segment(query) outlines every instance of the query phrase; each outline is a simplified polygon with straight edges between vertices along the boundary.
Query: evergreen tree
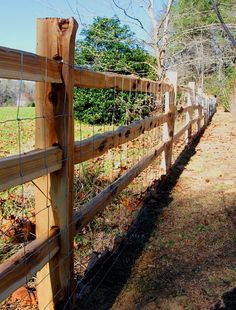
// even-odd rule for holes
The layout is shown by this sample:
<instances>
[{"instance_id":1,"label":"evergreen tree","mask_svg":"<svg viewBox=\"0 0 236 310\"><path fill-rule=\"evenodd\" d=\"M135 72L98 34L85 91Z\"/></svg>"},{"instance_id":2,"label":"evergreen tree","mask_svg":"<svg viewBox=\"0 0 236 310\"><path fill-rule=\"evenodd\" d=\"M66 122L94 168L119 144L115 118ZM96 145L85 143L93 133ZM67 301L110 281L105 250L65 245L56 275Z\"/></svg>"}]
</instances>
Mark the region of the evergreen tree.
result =
<instances>
[{"instance_id":1,"label":"evergreen tree","mask_svg":"<svg viewBox=\"0 0 236 310\"><path fill-rule=\"evenodd\" d=\"M123 74L133 74L148 77L156 76L155 75L148 63L153 61L153 59L136 40L134 35L126 25L122 25L119 19L116 16L112 18L104 18L98 17L94 19L93 23L82 31L82 38L77 43L75 61L77 65L93 70L100 71L110 71ZM150 109L147 106L147 102L151 101L143 94L136 94L111 90L95 89L77 89L74 96L75 102L75 116L82 121L93 124L110 123L126 123L131 121L138 117L148 115ZM137 104L139 101L139 107Z\"/></svg>"}]
</instances>

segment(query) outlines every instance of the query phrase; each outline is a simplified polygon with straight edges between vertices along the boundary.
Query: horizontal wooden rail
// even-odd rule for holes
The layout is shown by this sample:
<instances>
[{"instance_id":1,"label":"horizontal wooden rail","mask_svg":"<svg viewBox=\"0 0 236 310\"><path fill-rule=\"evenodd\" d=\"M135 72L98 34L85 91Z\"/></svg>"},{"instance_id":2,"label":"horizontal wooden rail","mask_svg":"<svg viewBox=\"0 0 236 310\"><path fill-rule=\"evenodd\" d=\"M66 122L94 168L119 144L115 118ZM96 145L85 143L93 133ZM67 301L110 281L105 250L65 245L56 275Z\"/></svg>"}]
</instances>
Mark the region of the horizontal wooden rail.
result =
<instances>
[{"instance_id":1,"label":"horizontal wooden rail","mask_svg":"<svg viewBox=\"0 0 236 310\"><path fill-rule=\"evenodd\" d=\"M42 82L58 83L62 83L60 71L61 64L53 60L30 53L23 51L0 47L0 78L12 79L21 80L26 80Z\"/></svg>"},{"instance_id":2,"label":"horizontal wooden rail","mask_svg":"<svg viewBox=\"0 0 236 310\"><path fill-rule=\"evenodd\" d=\"M96 72L88 70L81 68L76 68L74 73L75 79L74 85L81 88L96 88L109 89L114 88L118 90L131 91L135 91L147 93L159 93L162 91L172 91L173 87L168 84L154 81L146 79L142 79L136 76L130 75L124 75L108 72Z\"/></svg>"},{"instance_id":3,"label":"horizontal wooden rail","mask_svg":"<svg viewBox=\"0 0 236 310\"><path fill-rule=\"evenodd\" d=\"M198 122L200 120L204 119L204 116L200 116L202 117L197 117L192 120L192 124L194 124Z\"/></svg>"},{"instance_id":4,"label":"horizontal wooden rail","mask_svg":"<svg viewBox=\"0 0 236 310\"><path fill-rule=\"evenodd\" d=\"M180 113L191 112L197 109L202 109L202 106L200 105L191 105L184 107L180 107L177 111L177 113L182 114Z\"/></svg>"},{"instance_id":5,"label":"horizontal wooden rail","mask_svg":"<svg viewBox=\"0 0 236 310\"><path fill-rule=\"evenodd\" d=\"M193 90L189 87L188 86L178 85L177 87L177 91L180 92L187 92L191 94L193 94Z\"/></svg>"},{"instance_id":6,"label":"horizontal wooden rail","mask_svg":"<svg viewBox=\"0 0 236 310\"><path fill-rule=\"evenodd\" d=\"M7 189L27 182L49 173L51 173L61 169L62 165L62 152L59 147L51 147L44 150L36 150L20 155L11 156L9 157L0 159L0 191L3 191ZM114 131L110 131L103 134L99 134L84 140L75 142L74 161L74 165L102 155L109 150L120 145L137 138L146 131L149 131L165 123L170 115L166 113L144 119L133 123L127 126L123 126ZM187 124L172 138L175 143L189 127L191 124ZM191 123L192 124L204 118L204 117L193 119Z\"/></svg>"},{"instance_id":7,"label":"horizontal wooden rail","mask_svg":"<svg viewBox=\"0 0 236 310\"><path fill-rule=\"evenodd\" d=\"M74 224L75 222L74 230L75 228L75 233L79 231L92 220L95 215L99 212L105 209L105 208L112 200L116 196L121 193L121 191L125 188L146 168L164 151L165 143L161 142L158 146L151 151L144 157L135 165L114 182L106 188L89 202L83 206L81 210L74 214Z\"/></svg>"},{"instance_id":8,"label":"horizontal wooden rail","mask_svg":"<svg viewBox=\"0 0 236 310\"><path fill-rule=\"evenodd\" d=\"M19 50L12 49L0 46L0 78L35 81L39 82L58 83L62 83L61 74L61 62L45 57ZM140 78L132 75L124 75L108 72L97 72L81 68L75 67L74 72L75 79L74 80L74 86L82 88L90 88L109 89L114 88L118 90L131 91L135 91L147 93L158 93L167 91L169 92L173 90L173 87L168 84Z\"/></svg>"},{"instance_id":9,"label":"horizontal wooden rail","mask_svg":"<svg viewBox=\"0 0 236 310\"><path fill-rule=\"evenodd\" d=\"M44 150L35 150L21 155L17 155L4 158L0 159L0 191L19 185L47 174L61 169L62 165L62 152L59 147L51 147Z\"/></svg>"},{"instance_id":10,"label":"horizontal wooden rail","mask_svg":"<svg viewBox=\"0 0 236 310\"><path fill-rule=\"evenodd\" d=\"M173 139L173 141L174 143L178 142L178 141L183 134L187 131L191 124L191 122L187 124L181 128L178 132L174 134Z\"/></svg>"},{"instance_id":11,"label":"horizontal wooden rail","mask_svg":"<svg viewBox=\"0 0 236 310\"><path fill-rule=\"evenodd\" d=\"M26 154L12 156L0 159L0 192L14 186L22 184L47 174L47 173L51 173L61 169L62 165L62 152L59 147L51 147L44 150L36 150L25 153ZM168 118L168 114L161 114L156 116L150 117L140 121L134 122L127 126L123 126L114 131L110 131L106 133L97 135L81 141L75 142L74 163L75 164L100 156L111 149L134 139L135 139L146 131L149 131L157 127L166 122Z\"/></svg>"},{"instance_id":12,"label":"horizontal wooden rail","mask_svg":"<svg viewBox=\"0 0 236 310\"><path fill-rule=\"evenodd\" d=\"M188 130L190 126L198 122L198 121L203 119L204 117L203 115L202 117L198 117L194 119L190 122L181 128L178 132L174 134L173 141L174 143L178 142L178 141L183 134Z\"/></svg>"},{"instance_id":13,"label":"horizontal wooden rail","mask_svg":"<svg viewBox=\"0 0 236 310\"><path fill-rule=\"evenodd\" d=\"M59 237L58 239L59 231L57 228L53 228L49 233L44 236L33 241L23 248L0 265L0 302L2 301L18 288L24 284L37 272L51 259L52 259L59 250ZM40 285L44 285L43 283Z\"/></svg>"},{"instance_id":14,"label":"horizontal wooden rail","mask_svg":"<svg viewBox=\"0 0 236 310\"><path fill-rule=\"evenodd\" d=\"M116 130L107 132L103 134L99 134L87 139L80 141L75 142L74 164L77 164L84 161L100 156L109 150L120 145L128 142L135 139L145 132L153 129L161 125L167 121L169 117L167 113L165 114L160 114L156 116L149 117L139 121L134 122L127 126L121 126Z\"/></svg>"}]
</instances>

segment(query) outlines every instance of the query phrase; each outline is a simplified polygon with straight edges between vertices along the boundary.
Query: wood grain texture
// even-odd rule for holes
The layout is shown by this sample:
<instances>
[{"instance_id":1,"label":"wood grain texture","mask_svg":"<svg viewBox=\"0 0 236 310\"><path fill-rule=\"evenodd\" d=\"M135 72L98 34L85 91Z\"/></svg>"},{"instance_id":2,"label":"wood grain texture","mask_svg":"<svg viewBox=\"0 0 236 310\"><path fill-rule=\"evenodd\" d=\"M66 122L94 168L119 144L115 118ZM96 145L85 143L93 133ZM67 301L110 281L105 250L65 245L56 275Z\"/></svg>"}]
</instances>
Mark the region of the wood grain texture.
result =
<instances>
[{"instance_id":1,"label":"wood grain texture","mask_svg":"<svg viewBox=\"0 0 236 310\"><path fill-rule=\"evenodd\" d=\"M168 82L172 85L172 90L168 92L165 92L165 112L170 114L167 123L164 124L163 129L162 141L165 142L169 141L167 142L169 143L165 143L165 148L162 159L161 168L162 174L167 174L169 171L171 167L172 163L172 146L173 142L172 141L174 133L175 122L176 112L176 106L177 84L177 72L171 71L167 71L166 74L166 78Z\"/></svg>"},{"instance_id":2,"label":"wood grain texture","mask_svg":"<svg viewBox=\"0 0 236 310\"><path fill-rule=\"evenodd\" d=\"M71 230L71 226L73 211L73 197L74 161L73 157L74 151L74 130L73 101L74 71L73 67L75 46L75 35L77 27L76 21L72 18L68 19L50 18L38 19L37 26L37 54L43 57L62 59L63 63L60 74L63 80L61 84L37 82L36 87L36 147L59 145L63 152L63 162L61 170L41 178L37 180L37 185L40 190L36 189L36 232L37 238L46 233L51 226L58 226L61 232L60 237L60 253L49 262L41 271L37 273L37 282L42 284L37 286L39 308L55 309L58 303L63 302L69 298L73 291L72 284L74 283L73 252L73 236ZM50 208L45 208L48 204L50 200Z\"/></svg>"},{"instance_id":3,"label":"wood grain texture","mask_svg":"<svg viewBox=\"0 0 236 310\"><path fill-rule=\"evenodd\" d=\"M0 191L2 191L40 177L47 174L47 173L51 173L61 169L62 165L62 152L59 147L51 147L44 150L35 150L21 155L17 155L4 158L0 159Z\"/></svg>"},{"instance_id":4,"label":"wood grain texture","mask_svg":"<svg viewBox=\"0 0 236 310\"><path fill-rule=\"evenodd\" d=\"M200 105L187 105L189 106L181 107L176 111L179 113L179 114L187 112L193 112L194 110L202 108Z\"/></svg>"},{"instance_id":5,"label":"wood grain texture","mask_svg":"<svg viewBox=\"0 0 236 310\"><path fill-rule=\"evenodd\" d=\"M52 83L62 83L60 73L61 69L61 64L54 60L36 55L37 54L29 53L24 51L16 50L4 47L0 47L0 76L1 78L21 80L40 81L46 81Z\"/></svg>"},{"instance_id":6,"label":"wood grain texture","mask_svg":"<svg viewBox=\"0 0 236 310\"><path fill-rule=\"evenodd\" d=\"M38 271L51 259L58 253L59 249L59 240L58 235L59 231L57 228L53 228L52 230L45 235L31 242L23 248L0 265L0 302L6 298L18 288L23 285Z\"/></svg>"},{"instance_id":7,"label":"wood grain texture","mask_svg":"<svg viewBox=\"0 0 236 310\"><path fill-rule=\"evenodd\" d=\"M192 89L188 93L187 101L188 107L191 106L192 106L192 109L189 108L186 112L186 125L188 125L189 123L188 129L186 133L186 140L188 144L191 140L192 134L192 124L193 114L195 103L196 99L195 101L196 96L195 91L195 82L189 82L188 84L188 88Z\"/></svg>"},{"instance_id":8,"label":"wood grain texture","mask_svg":"<svg viewBox=\"0 0 236 310\"><path fill-rule=\"evenodd\" d=\"M62 165L62 150L58 147L47 147L49 148L31 151L21 155L17 155L1 159L0 160L0 191L13 187L38 178L61 169ZM120 145L137 138L145 132L156 128L166 122L168 118L168 114L162 114L151 117L135 122L134 122L127 126L121 126L116 130L107 132L103 134L96 135L90 138L80 141L75 142L74 147L74 160L73 164L75 164L100 156L109 150Z\"/></svg>"},{"instance_id":9,"label":"wood grain texture","mask_svg":"<svg viewBox=\"0 0 236 310\"><path fill-rule=\"evenodd\" d=\"M80 68L76 68L74 73L75 77L74 86L82 88L100 88L107 89L114 88L118 90L130 91L134 91L152 93L159 93L162 91L171 91L172 87L168 84L154 81L146 79L142 79L136 76L132 75L122 75L114 73L108 72L96 72Z\"/></svg>"},{"instance_id":10,"label":"wood grain texture","mask_svg":"<svg viewBox=\"0 0 236 310\"><path fill-rule=\"evenodd\" d=\"M128 142L137 138L145 132L153 129L158 127L164 123L168 120L168 114L160 114L156 116L148 117L142 120L134 122L127 126L121 126L116 130L107 132L103 134L99 134L87 139L80 141L75 142L74 164L76 164L96 157L100 156L109 150L120 145Z\"/></svg>"},{"instance_id":11,"label":"wood grain texture","mask_svg":"<svg viewBox=\"0 0 236 310\"><path fill-rule=\"evenodd\" d=\"M198 105L198 110L197 108L198 112L197 113L198 117L197 126L198 131L201 129L202 125L202 119L204 118L203 113L203 109L201 105Z\"/></svg>"}]
</instances>

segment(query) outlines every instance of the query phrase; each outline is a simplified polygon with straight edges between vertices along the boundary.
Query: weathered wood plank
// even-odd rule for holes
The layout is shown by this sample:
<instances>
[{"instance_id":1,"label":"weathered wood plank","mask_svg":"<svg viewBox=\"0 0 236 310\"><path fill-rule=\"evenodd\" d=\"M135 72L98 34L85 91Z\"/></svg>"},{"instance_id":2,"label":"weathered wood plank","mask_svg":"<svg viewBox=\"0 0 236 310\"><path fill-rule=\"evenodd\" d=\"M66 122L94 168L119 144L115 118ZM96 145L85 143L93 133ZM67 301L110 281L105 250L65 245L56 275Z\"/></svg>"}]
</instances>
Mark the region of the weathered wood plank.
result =
<instances>
[{"instance_id":1,"label":"weathered wood plank","mask_svg":"<svg viewBox=\"0 0 236 310\"><path fill-rule=\"evenodd\" d=\"M163 129L162 141L167 142L168 140L168 143L166 143L161 164L161 168L162 174L167 174L172 164L172 141L174 133L175 121L176 106L177 84L177 72L171 71L167 71L166 74L166 79L167 79L169 83L173 85L173 90L170 92L166 92L165 95L165 113L169 112L170 117L169 117L167 122L164 124Z\"/></svg>"},{"instance_id":2,"label":"weathered wood plank","mask_svg":"<svg viewBox=\"0 0 236 310\"><path fill-rule=\"evenodd\" d=\"M51 226L58 226L61 232L60 239L60 253L47 264L37 274L37 283L42 283L37 286L39 308L44 309L52 309L56 308L58 303L63 303L68 300L73 291L74 278L73 257L73 236L71 231L72 227L71 225L73 213L73 197L74 163L73 157L74 153L74 130L73 101L74 71L73 67L75 46L75 35L77 27L77 22L73 19L48 18L37 20L37 54L46 57L63 59L63 64L61 70L61 75L63 80L63 84L45 83L40 82L36 83L36 146L42 148L44 144L48 147L57 144L59 145L63 152L63 156L62 167L60 171L38 179L35 197L36 223L36 234L37 238L46 233ZM48 204L50 200L50 208L45 208Z\"/></svg>"},{"instance_id":3,"label":"weathered wood plank","mask_svg":"<svg viewBox=\"0 0 236 310\"><path fill-rule=\"evenodd\" d=\"M49 173L51 173L61 169L62 165L62 150L58 147L50 147L46 149L39 149L20 155L16 155L0 159L0 191L13 187L38 178ZM110 131L103 134L96 135L90 138L84 140L75 142L74 149L74 164L76 164L100 156L109 150L120 145L136 138L145 132L153 129L163 124L168 118L168 114L163 114L152 117L133 123L128 126L123 126L114 131ZM199 121L199 117L192 121L192 124ZM201 116L200 121L205 117ZM176 137L174 137L174 138L176 142Z\"/></svg>"},{"instance_id":4,"label":"weathered wood plank","mask_svg":"<svg viewBox=\"0 0 236 310\"><path fill-rule=\"evenodd\" d=\"M178 85L177 87L177 91L180 92L184 92L192 94L192 90L193 91L189 86Z\"/></svg>"},{"instance_id":5,"label":"weathered wood plank","mask_svg":"<svg viewBox=\"0 0 236 310\"><path fill-rule=\"evenodd\" d=\"M24 51L12 49L5 47L0 47L0 77L10 79L27 80L40 82L57 83L62 83L60 72L62 64L58 61L31 53ZM136 76L130 75L124 75L107 72L97 72L81 68L75 68L74 73L75 77L74 82L74 86L82 88L114 88L118 90L143 92L152 93L159 93L162 91L171 91L171 86L167 84L146 79L142 79ZM53 57L59 56L56 53Z\"/></svg>"},{"instance_id":6,"label":"weathered wood plank","mask_svg":"<svg viewBox=\"0 0 236 310\"><path fill-rule=\"evenodd\" d=\"M100 156L109 150L120 145L128 142L137 138L145 132L156 128L161 125L167 121L169 116L167 113L155 116L149 117L139 121L134 122L127 126L120 126L117 130L113 131L109 131L103 134L99 134L84 140L75 142L74 163L75 164L94 158Z\"/></svg>"},{"instance_id":7,"label":"weathered wood plank","mask_svg":"<svg viewBox=\"0 0 236 310\"><path fill-rule=\"evenodd\" d=\"M198 109L196 110L198 110L197 115L198 115L197 126L198 132L201 128L202 120L204 118L203 113L203 109L201 105L198 105Z\"/></svg>"},{"instance_id":8,"label":"weathered wood plank","mask_svg":"<svg viewBox=\"0 0 236 310\"><path fill-rule=\"evenodd\" d=\"M61 69L61 64L51 59L45 57L41 57L35 54L26 52L24 51L16 50L4 47L0 47L0 78L36 81L45 81L53 83L62 83L60 73Z\"/></svg>"},{"instance_id":9,"label":"weathered wood plank","mask_svg":"<svg viewBox=\"0 0 236 310\"><path fill-rule=\"evenodd\" d=\"M105 209L105 208L112 200L115 196L119 195L124 188L125 188L146 168L163 152L165 144L161 142L156 148L151 151L144 157L135 165L114 182L106 188L89 202L82 207L82 209L74 214L73 222L74 224L74 231L77 232L79 231L92 220L95 215Z\"/></svg>"},{"instance_id":10,"label":"weathered wood plank","mask_svg":"<svg viewBox=\"0 0 236 310\"><path fill-rule=\"evenodd\" d=\"M186 132L189 128L191 124L189 123L184 126L176 133L175 134L173 138L173 142L176 143L177 143L181 136L186 133Z\"/></svg>"},{"instance_id":11,"label":"weathered wood plank","mask_svg":"<svg viewBox=\"0 0 236 310\"><path fill-rule=\"evenodd\" d=\"M12 156L0 159L0 191L6 190L11 187L19 185L47 174L47 172L54 172L62 168L62 152L59 147L51 147L44 150L40 149L25 153L26 154Z\"/></svg>"},{"instance_id":12,"label":"weathered wood plank","mask_svg":"<svg viewBox=\"0 0 236 310\"><path fill-rule=\"evenodd\" d=\"M181 136L188 130L190 126L194 124L200 122L198 121L204 119L204 116L202 116L200 117L194 118L193 120L184 126L176 133L175 134L173 138L173 142L176 143L177 143Z\"/></svg>"},{"instance_id":13,"label":"weathered wood plank","mask_svg":"<svg viewBox=\"0 0 236 310\"><path fill-rule=\"evenodd\" d=\"M11 156L6 158L0 159L0 192L11 187L19 185L47 174L61 169L62 165L62 150L58 147L49 147L46 149L40 149L25 153L26 154ZM140 121L135 122L127 126L121 126L116 130L107 132L103 134L96 135L90 138L80 141L75 142L74 149L74 164L76 164L102 155L110 149L118 146L136 138L145 132L153 129L163 124L168 118L168 114L161 114L156 116L150 117Z\"/></svg>"},{"instance_id":14,"label":"weathered wood plank","mask_svg":"<svg viewBox=\"0 0 236 310\"><path fill-rule=\"evenodd\" d=\"M186 133L186 139L187 143L191 141L192 133L192 124L193 114L194 108L193 106L195 102L195 82L190 82L189 81L188 86L192 91L193 92L188 92L187 103L188 101L188 106L192 106L193 108L188 110L187 109L186 118L186 125L189 124L188 131Z\"/></svg>"},{"instance_id":15,"label":"weathered wood plank","mask_svg":"<svg viewBox=\"0 0 236 310\"><path fill-rule=\"evenodd\" d=\"M186 112L190 112L190 113L195 110L198 109L200 109L203 108L199 105L188 105L190 106L182 107L181 107L177 110L178 114L181 114Z\"/></svg>"},{"instance_id":16,"label":"weathered wood plank","mask_svg":"<svg viewBox=\"0 0 236 310\"><path fill-rule=\"evenodd\" d=\"M34 274L38 271L51 259L58 253L59 249L59 231L57 228L53 228L52 230L45 235L31 242L23 248L0 265L0 302L6 298L18 288L27 282L27 280L30 280Z\"/></svg>"},{"instance_id":17,"label":"weathered wood plank","mask_svg":"<svg viewBox=\"0 0 236 310\"><path fill-rule=\"evenodd\" d=\"M114 88L118 90L130 91L134 91L152 93L159 93L162 91L169 91L173 88L167 84L146 79L142 79L136 76L132 75L124 75L108 72L96 72L81 68L76 68L74 73L75 77L74 86L82 88L100 88L107 89Z\"/></svg>"}]
</instances>

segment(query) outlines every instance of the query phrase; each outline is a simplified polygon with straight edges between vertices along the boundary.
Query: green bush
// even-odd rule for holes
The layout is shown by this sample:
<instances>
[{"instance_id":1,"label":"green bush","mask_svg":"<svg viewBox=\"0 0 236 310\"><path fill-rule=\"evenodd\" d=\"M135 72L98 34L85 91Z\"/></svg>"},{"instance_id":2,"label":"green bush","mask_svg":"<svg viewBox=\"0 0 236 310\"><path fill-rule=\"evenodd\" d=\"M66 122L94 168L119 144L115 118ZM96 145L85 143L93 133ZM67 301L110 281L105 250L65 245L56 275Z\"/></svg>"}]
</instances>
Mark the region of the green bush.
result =
<instances>
[{"instance_id":1,"label":"green bush","mask_svg":"<svg viewBox=\"0 0 236 310\"><path fill-rule=\"evenodd\" d=\"M228 66L223 72L222 70L222 74L219 78L218 74L214 74L210 75L205 79L206 91L208 93L217 95L219 105L223 107L226 112L230 111L231 103L231 96L233 92L233 89L234 83L236 79L236 69L232 66Z\"/></svg>"},{"instance_id":2,"label":"green bush","mask_svg":"<svg viewBox=\"0 0 236 310\"><path fill-rule=\"evenodd\" d=\"M76 65L87 68L91 70L104 72L105 71L114 72L122 74L136 74L134 75L150 78L155 78L155 73L149 64L155 65L155 60L143 47L138 41L127 25L123 25L116 15L112 18L98 17L94 19L92 24L83 29L81 33L82 39L77 41L75 60ZM144 94L117 91L112 89L77 89L74 93L74 99L75 117L84 122L92 124L107 124L111 123L120 124L127 123L131 121L147 115L150 111L151 98Z\"/></svg>"},{"instance_id":3,"label":"green bush","mask_svg":"<svg viewBox=\"0 0 236 310\"><path fill-rule=\"evenodd\" d=\"M75 117L81 121L86 123L93 124L124 124L129 123L134 120L142 118L149 115L151 111L155 110L155 101L152 95L143 94L139 93L135 93L116 91L112 89L76 89L74 93L74 105Z\"/></svg>"}]
</instances>

